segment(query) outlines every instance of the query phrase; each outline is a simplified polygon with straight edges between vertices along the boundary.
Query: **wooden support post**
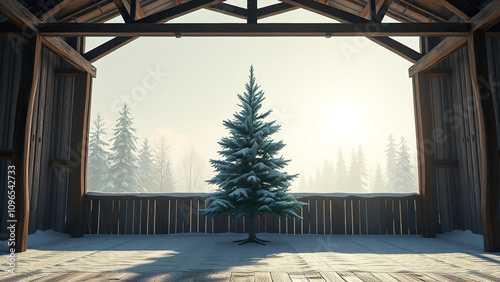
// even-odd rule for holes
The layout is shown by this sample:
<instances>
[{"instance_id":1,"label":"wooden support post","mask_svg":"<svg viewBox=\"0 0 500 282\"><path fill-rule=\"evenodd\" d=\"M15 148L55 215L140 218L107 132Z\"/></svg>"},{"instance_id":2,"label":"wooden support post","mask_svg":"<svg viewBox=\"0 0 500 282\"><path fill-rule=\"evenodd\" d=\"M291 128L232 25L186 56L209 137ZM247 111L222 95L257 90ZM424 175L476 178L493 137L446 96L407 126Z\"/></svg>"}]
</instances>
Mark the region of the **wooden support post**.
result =
<instances>
[{"instance_id":1,"label":"wooden support post","mask_svg":"<svg viewBox=\"0 0 500 282\"><path fill-rule=\"evenodd\" d=\"M376 1L374 0L369 0L368 3L369 3L370 13L370 17L371 21L377 21L376 16L377 18L377 12Z\"/></svg>"},{"instance_id":2,"label":"wooden support post","mask_svg":"<svg viewBox=\"0 0 500 282\"><path fill-rule=\"evenodd\" d=\"M30 145L34 102L40 74L41 54L41 50L42 46L40 37L36 35L32 38L26 38L23 47L23 55L21 71L21 78L18 95L15 117L12 152L12 164L15 168L15 190L16 200L15 213L14 222L16 229L15 248L16 252L21 252L26 251L27 246L29 218L29 174Z\"/></svg>"},{"instance_id":3,"label":"wooden support post","mask_svg":"<svg viewBox=\"0 0 500 282\"><path fill-rule=\"evenodd\" d=\"M86 192L87 166L87 157L89 134L90 111L91 91L91 76L87 73L81 73L78 77L77 81L78 85L77 91L77 98L75 102L75 110L73 114L73 128L71 146L73 151L78 158L71 173L72 192L72 230L71 232L73 237L83 237L84 229L83 223L87 221L83 218L87 216L84 211L83 197Z\"/></svg>"},{"instance_id":4,"label":"wooden support post","mask_svg":"<svg viewBox=\"0 0 500 282\"><path fill-rule=\"evenodd\" d=\"M257 23L257 0L247 0L247 23Z\"/></svg>"},{"instance_id":5,"label":"wooden support post","mask_svg":"<svg viewBox=\"0 0 500 282\"><path fill-rule=\"evenodd\" d=\"M486 38L484 30L479 31L474 31L469 37L468 45L470 69L474 98L476 102L479 128L479 135L481 158L481 203L482 223L484 243L484 250L490 252L496 252L500 251L500 232L499 209L500 183L499 179L498 148L496 122L494 105L488 73L488 62L486 46Z\"/></svg>"},{"instance_id":6,"label":"wooden support post","mask_svg":"<svg viewBox=\"0 0 500 282\"><path fill-rule=\"evenodd\" d=\"M423 73L418 73L413 77L414 89L414 98L415 118L417 134L418 157L419 169L419 191L422 196L423 201L422 216L422 233L424 237L429 238L435 237L436 231L436 224L437 218L435 217L434 208L435 183L436 173L434 165L435 155L435 148L433 134L432 101L430 86L429 76Z\"/></svg>"}]
</instances>

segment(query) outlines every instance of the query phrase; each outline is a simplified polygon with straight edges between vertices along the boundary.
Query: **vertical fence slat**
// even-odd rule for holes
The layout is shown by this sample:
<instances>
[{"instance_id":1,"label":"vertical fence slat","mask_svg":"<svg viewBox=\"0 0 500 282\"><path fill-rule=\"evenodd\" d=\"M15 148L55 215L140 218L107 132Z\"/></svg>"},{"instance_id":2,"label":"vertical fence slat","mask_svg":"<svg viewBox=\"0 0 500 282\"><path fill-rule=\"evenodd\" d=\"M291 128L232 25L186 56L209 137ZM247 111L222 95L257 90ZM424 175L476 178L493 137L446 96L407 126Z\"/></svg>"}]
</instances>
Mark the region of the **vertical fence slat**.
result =
<instances>
[{"instance_id":1,"label":"vertical fence slat","mask_svg":"<svg viewBox=\"0 0 500 282\"><path fill-rule=\"evenodd\" d=\"M127 200L121 199L116 201L119 202L119 206L118 225L119 223L118 230L118 234L126 234L125 232L126 218L127 206L126 204Z\"/></svg>"},{"instance_id":2,"label":"vertical fence slat","mask_svg":"<svg viewBox=\"0 0 500 282\"><path fill-rule=\"evenodd\" d=\"M149 214L148 221L148 233L146 234L155 234L155 211L156 201L155 199L151 199L150 201L149 199L149 207L148 216Z\"/></svg>"},{"instance_id":3,"label":"vertical fence slat","mask_svg":"<svg viewBox=\"0 0 500 282\"><path fill-rule=\"evenodd\" d=\"M169 227L168 228L169 231L168 234L175 234L176 232L177 211L177 200L174 198L169 198L169 206L168 223Z\"/></svg>"},{"instance_id":4,"label":"vertical fence slat","mask_svg":"<svg viewBox=\"0 0 500 282\"><path fill-rule=\"evenodd\" d=\"M90 234L98 234L99 220L100 204L100 200L96 199L95 198L92 202L91 208L92 208L90 225L91 224L90 230Z\"/></svg>"},{"instance_id":5,"label":"vertical fence slat","mask_svg":"<svg viewBox=\"0 0 500 282\"><path fill-rule=\"evenodd\" d=\"M311 202L313 202L310 200L306 200L307 205L303 207L303 225L302 223L303 229L303 233L301 234L310 234L310 227L311 223L310 218Z\"/></svg>"},{"instance_id":6,"label":"vertical fence slat","mask_svg":"<svg viewBox=\"0 0 500 282\"><path fill-rule=\"evenodd\" d=\"M354 234L359 235L360 233L360 227L361 223L360 216L360 203L359 199L353 199L351 202L352 217L353 233Z\"/></svg>"},{"instance_id":7,"label":"vertical fence slat","mask_svg":"<svg viewBox=\"0 0 500 282\"><path fill-rule=\"evenodd\" d=\"M200 212L199 213L198 232L201 233L206 233L206 225L205 223L207 219L207 217ZM200 210L205 208L205 200L203 199L198 199L198 203L199 207Z\"/></svg>"},{"instance_id":8,"label":"vertical fence slat","mask_svg":"<svg viewBox=\"0 0 500 282\"><path fill-rule=\"evenodd\" d=\"M324 225L325 233L323 234L332 234L332 229L331 210L331 199L329 198L325 198L324 203Z\"/></svg>"},{"instance_id":9,"label":"vertical fence slat","mask_svg":"<svg viewBox=\"0 0 500 282\"><path fill-rule=\"evenodd\" d=\"M346 234L351 235L353 234L352 217L352 200L351 198L347 198L344 203L345 215L345 230Z\"/></svg>"},{"instance_id":10,"label":"vertical fence slat","mask_svg":"<svg viewBox=\"0 0 500 282\"><path fill-rule=\"evenodd\" d=\"M168 228L169 210L168 199L160 199L156 201L156 221L155 225L156 225L155 233L158 234L168 234Z\"/></svg>"},{"instance_id":11,"label":"vertical fence slat","mask_svg":"<svg viewBox=\"0 0 500 282\"><path fill-rule=\"evenodd\" d=\"M380 209L380 200L378 199L370 199L367 203L368 216L367 221L368 219L368 234L378 235L381 234Z\"/></svg>"},{"instance_id":12,"label":"vertical fence slat","mask_svg":"<svg viewBox=\"0 0 500 282\"><path fill-rule=\"evenodd\" d=\"M113 211L112 214L113 215L112 224L111 234L119 234L119 229L118 231L119 225L119 216L120 206L120 202L117 198L116 200L112 200Z\"/></svg>"},{"instance_id":13,"label":"vertical fence slat","mask_svg":"<svg viewBox=\"0 0 500 282\"><path fill-rule=\"evenodd\" d=\"M316 202L317 206L316 211L316 222L317 234L325 234L325 218L324 201L322 198L318 198Z\"/></svg>"},{"instance_id":14,"label":"vertical fence slat","mask_svg":"<svg viewBox=\"0 0 500 282\"><path fill-rule=\"evenodd\" d=\"M409 235L409 230L408 226L409 222L408 211L408 200L404 199L403 199L400 201L401 207L400 211L401 215L401 224L402 228L401 233L404 235Z\"/></svg>"},{"instance_id":15,"label":"vertical fence slat","mask_svg":"<svg viewBox=\"0 0 500 282\"><path fill-rule=\"evenodd\" d=\"M134 200L133 201L133 234L140 234L141 220L141 200L136 200L138 199Z\"/></svg>"},{"instance_id":16,"label":"vertical fence slat","mask_svg":"<svg viewBox=\"0 0 500 282\"><path fill-rule=\"evenodd\" d=\"M333 230L333 234L344 234L346 233L345 228L345 220L344 203L344 199L337 198L333 198L332 201L332 218Z\"/></svg>"},{"instance_id":17,"label":"vertical fence slat","mask_svg":"<svg viewBox=\"0 0 500 282\"><path fill-rule=\"evenodd\" d=\"M367 200L365 199L359 199L360 217L360 234L369 234L368 231L367 204Z\"/></svg>"}]
</instances>

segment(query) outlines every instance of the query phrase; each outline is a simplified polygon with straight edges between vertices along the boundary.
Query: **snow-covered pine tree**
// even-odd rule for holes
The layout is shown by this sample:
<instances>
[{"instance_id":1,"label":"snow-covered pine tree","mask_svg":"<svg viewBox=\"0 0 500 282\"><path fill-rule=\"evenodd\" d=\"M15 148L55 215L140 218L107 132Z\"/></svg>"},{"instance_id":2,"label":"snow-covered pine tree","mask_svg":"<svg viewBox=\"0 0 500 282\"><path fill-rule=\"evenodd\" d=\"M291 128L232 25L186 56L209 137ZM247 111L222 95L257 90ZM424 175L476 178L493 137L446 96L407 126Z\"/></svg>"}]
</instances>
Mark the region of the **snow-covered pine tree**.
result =
<instances>
[{"instance_id":1,"label":"snow-covered pine tree","mask_svg":"<svg viewBox=\"0 0 500 282\"><path fill-rule=\"evenodd\" d=\"M148 192L157 192L155 188L155 184L154 182L155 178L153 158L153 151L149 143L147 137L143 143L141 148L139 152L138 163L138 169L139 185L143 191Z\"/></svg>"},{"instance_id":2,"label":"snow-covered pine tree","mask_svg":"<svg viewBox=\"0 0 500 282\"><path fill-rule=\"evenodd\" d=\"M406 145L406 141L403 136L401 139L399 151L397 153L396 171L395 178L395 185L398 192L415 192L416 188L416 184L413 167L411 163L410 157L409 150L408 146Z\"/></svg>"},{"instance_id":3,"label":"snow-covered pine tree","mask_svg":"<svg viewBox=\"0 0 500 282\"><path fill-rule=\"evenodd\" d=\"M339 148L336 167L335 177L336 185L335 183L336 190L341 191L348 191L349 185L349 180L348 173L345 162L343 157L342 148Z\"/></svg>"},{"instance_id":4,"label":"snow-covered pine tree","mask_svg":"<svg viewBox=\"0 0 500 282\"><path fill-rule=\"evenodd\" d=\"M387 137L388 144L387 144L385 152L386 156L386 179L387 191L392 192L396 192L395 181L396 171L397 153L395 140L392 134L389 134L388 139Z\"/></svg>"},{"instance_id":5,"label":"snow-covered pine tree","mask_svg":"<svg viewBox=\"0 0 500 282\"><path fill-rule=\"evenodd\" d=\"M249 81L246 85L246 92L242 95L238 95L240 102L241 111L234 114L233 120L226 120L222 123L229 131L229 137L224 137L218 143L222 148L218 153L224 158L220 160L210 160L216 174L208 183L217 185L217 191L207 199L207 208L201 212L213 217L221 213L225 213L234 216L245 216L249 222L248 239L240 240L241 244L252 242L262 244L266 241L257 238L255 234L255 216L271 212L283 216L300 217L297 213L304 204L288 193L291 182L297 175L291 175L282 171L288 164L289 160L276 156L285 145L282 141L275 142L270 136L279 131L280 127L275 121L269 122L265 121L272 111L260 113L264 97L264 93L256 82L253 67L251 67Z\"/></svg>"},{"instance_id":6,"label":"snow-covered pine tree","mask_svg":"<svg viewBox=\"0 0 500 282\"><path fill-rule=\"evenodd\" d=\"M371 192L381 193L379 192L384 192L386 187L385 184L385 183L382 170L380 164L377 164L377 166L374 177L373 182L373 191Z\"/></svg>"},{"instance_id":7,"label":"snow-covered pine tree","mask_svg":"<svg viewBox=\"0 0 500 282\"><path fill-rule=\"evenodd\" d=\"M121 112L114 129L114 136L111 140L113 143L111 150L111 163L110 174L113 184L111 191L118 192L146 192L139 187L139 182L137 172L137 167L136 146L138 137L133 136L136 130L132 127L132 119L129 115L129 108L125 103Z\"/></svg>"},{"instance_id":8,"label":"snow-covered pine tree","mask_svg":"<svg viewBox=\"0 0 500 282\"><path fill-rule=\"evenodd\" d=\"M91 191L102 191L107 186L109 179L109 154L106 149L108 143L104 139L107 130L106 130L104 122L99 112L93 122L93 131L91 131L90 136L88 159L88 173L87 171L88 189Z\"/></svg>"},{"instance_id":9,"label":"snow-covered pine tree","mask_svg":"<svg viewBox=\"0 0 500 282\"><path fill-rule=\"evenodd\" d=\"M164 193L165 192L173 192L175 189L175 181L172 169L172 165L168 151L168 146L166 137L161 137L156 143L156 147L154 151L154 162L155 184L155 191Z\"/></svg>"}]
</instances>

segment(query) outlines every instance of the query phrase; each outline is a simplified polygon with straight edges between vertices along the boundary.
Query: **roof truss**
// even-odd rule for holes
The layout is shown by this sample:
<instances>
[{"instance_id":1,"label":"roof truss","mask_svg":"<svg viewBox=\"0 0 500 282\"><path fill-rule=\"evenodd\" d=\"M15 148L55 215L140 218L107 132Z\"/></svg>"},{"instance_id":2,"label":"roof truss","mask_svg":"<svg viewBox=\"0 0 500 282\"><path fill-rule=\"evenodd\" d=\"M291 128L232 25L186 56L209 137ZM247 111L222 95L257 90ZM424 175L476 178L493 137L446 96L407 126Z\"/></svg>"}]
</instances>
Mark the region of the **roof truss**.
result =
<instances>
[{"instance_id":1,"label":"roof truss","mask_svg":"<svg viewBox=\"0 0 500 282\"><path fill-rule=\"evenodd\" d=\"M442 16L406 0L360 0L355 2L348 0L326 0L322 3L315 0L284 0L280 3L257 9L256 0L247 0L247 9L225 3L221 0L193 0L169 6L161 1L131 0L114 0L93 2L103 15L117 14L123 17L125 24L80 23L76 20L91 12L94 7L85 2L79 3L73 1L63 0L37 18L15 0L5 0L0 5L0 11L9 17L12 22L22 29L28 29L41 35L46 46L67 59L78 69L95 73L95 69L90 63L95 61L141 36L323 36L327 37L338 36L364 36L416 64L409 73L428 68L440 60L434 59L444 56L464 44L466 35L480 27L493 25L496 21L497 11L491 8L485 9L470 19L471 7L463 0L433 0L434 4L438 3L461 18L470 20L464 23L443 22ZM257 20L301 8L302 8L341 22L328 24L259 24ZM163 24L173 19L203 8L247 20L247 24ZM422 54L388 36L449 36L441 45L441 50L432 51L423 58ZM82 55L64 44L60 36L118 36ZM394 24L380 23L386 14L391 15L393 6L400 7L406 3L408 11L419 11L421 16L429 16L430 23L404 23ZM48 19L56 15L61 18L61 22L44 22L39 19ZM13 28L5 23L0 26L0 33ZM500 6L499 0L495 0L487 6ZM67 22L70 18L74 18L73 23ZM71 9L79 6L81 10Z\"/></svg>"}]
</instances>

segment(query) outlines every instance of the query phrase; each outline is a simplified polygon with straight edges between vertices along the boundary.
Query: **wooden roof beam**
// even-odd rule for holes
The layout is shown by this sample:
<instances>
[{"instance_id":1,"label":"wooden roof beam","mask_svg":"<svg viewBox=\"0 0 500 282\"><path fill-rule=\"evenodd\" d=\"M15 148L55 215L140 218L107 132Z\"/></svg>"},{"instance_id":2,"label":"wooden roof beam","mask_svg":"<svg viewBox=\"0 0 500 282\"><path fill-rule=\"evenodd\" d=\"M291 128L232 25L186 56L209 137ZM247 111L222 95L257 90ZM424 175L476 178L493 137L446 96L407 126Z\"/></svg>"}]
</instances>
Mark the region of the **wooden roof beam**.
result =
<instances>
[{"instance_id":1,"label":"wooden roof beam","mask_svg":"<svg viewBox=\"0 0 500 282\"><path fill-rule=\"evenodd\" d=\"M431 68L443 60L448 56L467 43L467 37L447 37L415 63L409 70L410 77L414 76L417 73ZM471 27L471 31L482 30L482 29L486 30L496 24L500 21L500 0L494 0L469 20Z\"/></svg>"},{"instance_id":2,"label":"wooden roof beam","mask_svg":"<svg viewBox=\"0 0 500 282\"><path fill-rule=\"evenodd\" d=\"M345 23L369 23L370 21L360 17L321 3L311 0L280 0L283 2L300 7L336 20ZM411 62L417 62L422 56L420 53L399 42L388 37L369 37L367 38L408 60Z\"/></svg>"},{"instance_id":3,"label":"wooden roof beam","mask_svg":"<svg viewBox=\"0 0 500 282\"><path fill-rule=\"evenodd\" d=\"M66 36L70 37L81 36L111 36L115 35L135 37L144 36L173 36L177 35L188 36L328 36L374 36L383 42L388 43L386 36L466 36L470 31L470 25L466 23L430 23L426 24L414 23L341 23L299 24L246 24L242 23L236 24L223 23L219 24L160 24L130 23L126 24L120 23L110 24L90 23L86 24L70 23L50 23L38 25L39 33L47 38L51 36Z\"/></svg>"},{"instance_id":4,"label":"wooden roof beam","mask_svg":"<svg viewBox=\"0 0 500 282\"><path fill-rule=\"evenodd\" d=\"M283 13L294 10L299 8L299 7L285 3L279 3L275 4L260 8L257 11L258 19L261 19L269 17Z\"/></svg>"},{"instance_id":5,"label":"wooden roof beam","mask_svg":"<svg viewBox=\"0 0 500 282\"><path fill-rule=\"evenodd\" d=\"M132 22L132 19L122 0L113 0L114 3L121 15L124 21L125 22L127 23Z\"/></svg>"},{"instance_id":6,"label":"wooden roof beam","mask_svg":"<svg viewBox=\"0 0 500 282\"><path fill-rule=\"evenodd\" d=\"M192 1L181 4L138 20L137 23L163 23L199 9L204 8L223 2L225 0L192 0ZM85 53L84 56L88 61L93 62L129 43L138 38L139 37L116 37L95 48Z\"/></svg>"},{"instance_id":7,"label":"wooden roof beam","mask_svg":"<svg viewBox=\"0 0 500 282\"><path fill-rule=\"evenodd\" d=\"M94 77L96 76L96 68L74 49L62 39L58 37L52 38L43 38L42 43L52 51L60 56L76 68L89 73ZM0 3L0 12L6 15L9 19L23 30L27 30L38 33L36 25L42 23L42 22L23 6L18 2L14 0L2 0Z\"/></svg>"},{"instance_id":8,"label":"wooden roof beam","mask_svg":"<svg viewBox=\"0 0 500 282\"><path fill-rule=\"evenodd\" d=\"M246 9L236 6L224 3L220 3L213 5L206 8L206 9L210 10L224 14L238 18L242 19L246 19L247 17L247 9Z\"/></svg>"}]
</instances>

